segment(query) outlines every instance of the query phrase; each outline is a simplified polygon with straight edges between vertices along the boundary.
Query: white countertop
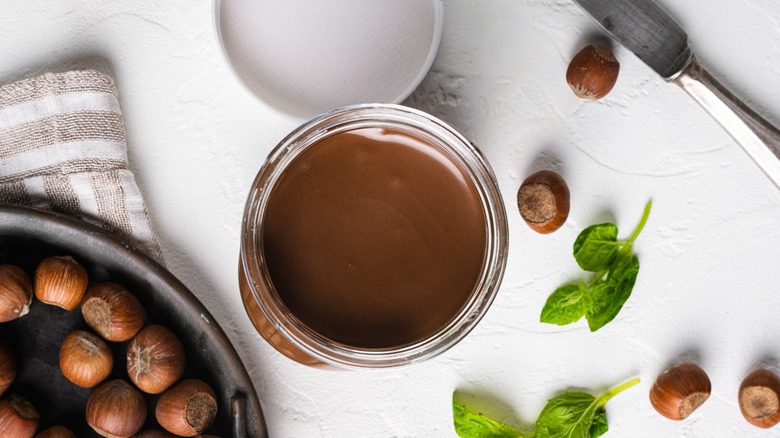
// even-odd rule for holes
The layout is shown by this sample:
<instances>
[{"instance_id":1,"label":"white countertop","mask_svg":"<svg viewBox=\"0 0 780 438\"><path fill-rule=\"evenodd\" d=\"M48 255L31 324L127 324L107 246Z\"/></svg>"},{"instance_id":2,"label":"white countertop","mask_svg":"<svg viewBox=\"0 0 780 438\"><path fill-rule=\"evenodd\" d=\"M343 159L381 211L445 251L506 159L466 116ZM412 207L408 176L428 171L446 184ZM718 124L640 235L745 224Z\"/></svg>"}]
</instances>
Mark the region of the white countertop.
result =
<instances>
[{"instance_id":1,"label":"white countertop","mask_svg":"<svg viewBox=\"0 0 780 438\"><path fill-rule=\"evenodd\" d=\"M474 395L473 405L514 426L532 423L548 398L572 387L597 392L636 376L643 382L608 403L609 437L737 437L773 435L744 422L735 399L741 379L760 362L776 367L780 356L780 270L776 267L780 245L780 193L726 133L679 88L665 82L624 48L616 49L622 72L612 93L599 102L578 100L563 79L569 59L585 44L605 38L597 25L569 0L446 0L443 40L431 72L406 103L440 117L469 134L493 165L510 217L510 250L507 271L496 301L476 329L451 351L423 364L384 372L330 372L304 367L281 356L260 338L245 315L237 290L240 220L248 187L269 151L300 122L277 113L246 92L223 62L215 37L210 0L25 0L2 0L0 23L0 83L10 81L87 58L109 63L115 75L127 132L130 165L144 195L171 271L199 297L231 339L255 383L271 437L454 437L451 408L453 390ZM663 0L662 5L682 24L701 60L774 122L780 122L780 3L775 0ZM615 321L593 334L583 322L561 328L538 323L540 310L551 291L580 274L571 254L572 241L585 226L607 220L616 222L623 238L635 227L649 198L655 203L648 224L634 246L642 267L632 296ZM695 359L710 375L714 395L685 422L675 423L658 416L648 402L648 391L657 374L682 357ZM572 192L571 214L565 226L550 236L536 234L522 222L514 200L524 176L545 166L559 169Z\"/></svg>"}]
</instances>

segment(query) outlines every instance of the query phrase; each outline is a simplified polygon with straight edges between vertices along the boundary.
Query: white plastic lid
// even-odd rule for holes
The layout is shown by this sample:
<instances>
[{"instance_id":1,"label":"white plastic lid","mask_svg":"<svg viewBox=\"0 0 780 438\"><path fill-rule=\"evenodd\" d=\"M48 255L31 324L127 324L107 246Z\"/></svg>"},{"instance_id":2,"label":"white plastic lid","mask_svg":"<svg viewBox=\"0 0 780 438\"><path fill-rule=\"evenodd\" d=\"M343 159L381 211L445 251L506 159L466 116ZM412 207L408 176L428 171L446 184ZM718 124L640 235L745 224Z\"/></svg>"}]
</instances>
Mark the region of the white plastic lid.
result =
<instances>
[{"instance_id":1,"label":"white plastic lid","mask_svg":"<svg viewBox=\"0 0 780 438\"><path fill-rule=\"evenodd\" d=\"M308 119L334 108L357 103L400 103L419 85L433 62L441 37L443 17L443 0L215 0L215 17L217 30L225 56L239 78L253 94L277 110L302 119Z\"/></svg>"}]
</instances>

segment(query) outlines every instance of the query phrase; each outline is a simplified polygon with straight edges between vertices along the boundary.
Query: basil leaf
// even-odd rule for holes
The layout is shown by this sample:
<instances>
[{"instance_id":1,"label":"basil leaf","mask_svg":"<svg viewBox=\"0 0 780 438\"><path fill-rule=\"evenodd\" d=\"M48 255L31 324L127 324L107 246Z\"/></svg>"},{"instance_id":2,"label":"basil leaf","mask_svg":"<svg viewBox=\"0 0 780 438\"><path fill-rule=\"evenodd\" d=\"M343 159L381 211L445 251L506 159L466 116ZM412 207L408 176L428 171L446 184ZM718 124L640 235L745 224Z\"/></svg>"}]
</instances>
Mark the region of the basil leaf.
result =
<instances>
[{"instance_id":1,"label":"basil leaf","mask_svg":"<svg viewBox=\"0 0 780 438\"><path fill-rule=\"evenodd\" d=\"M641 219L637 227L627 240L617 241L618 228L613 223L605 223L589 226L578 235L573 246L573 255L579 266L584 270L594 273L590 279L581 281L578 289L571 285L560 287L548 297L540 317L541 322L562 325L575 322L582 318L583 312L591 331L596 331L614 319L630 296L639 270L639 261L633 253L633 244L647 223L652 205L650 200L646 205Z\"/></svg>"},{"instance_id":2,"label":"basil leaf","mask_svg":"<svg viewBox=\"0 0 780 438\"><path fill-rule=\"evenodd\" d=\"M540 414L536 422L536 431L525 435L515 429L488 418L481 414L473 414L464 407L453 400L453 409L456 431L461 438L598 438L608 431L605 406L613 397L641 382L639 378L635 378L610 389L597 397L583 392L568 392L550 399Z\"/></svg>"},{"instance_id":3,"label":"basil leaf","mask_svg":"<svg viewBox=\"0 0 780 438\"><path fill-rule=\"evenodd\" d=\"M609 314L609 309L612 304L612 300L614 295L614 285L605 282L601 282L592 286L590 290L591 292L592 304L585 316L591 332L595 332L613 319L614 315L610 319Z\"/></svg>"},{"instance_id":4,"label":"basil leaf","mask_svg":"<svg viewBox=\"0 0 780 438\"><path fill-rule=\"evenodd\" d=\"M597 408L595 396L582 392L567 392L549 400L537 419L536 430L537 438L557 438L561 437L572 438L590 438L590 430L595 411Z\"/></svg>"},{"instance_id":5,"label":"basil leaf","mask_svg":"<svg viewBox=\"0 0 780 438\"><path fill-rule=\"evenodd\" d=\"M639 270L639 262L637 257L630 253L621 253L608 273L606 281L593 286L591 292L592 304L585 316L591 331L596 331L614 319L630 296Z\"/></svg>"},{"instance_id":6,"label":"basil leaf","mask_svg":"<svg viewBox=\"0 0 780 438\"><path fill-rule=\"evenodd\" d=\"M574 257L580 267L584 270L594 272L605 271L610 267L624 243L617 241L618 230L615 224L607 223L603 224L593 225L582 231L575 241L573 248Z\"/></svg>"},{"instance_id":7,"label":"basil leaf","mask_svg":"<svg viewBox=\"0 0 780 438\"><path fill-rule=\"evenodd\" d=\"M561 325L569 324L577 321L585 315L591 304L591 299L581 282L581 284L571 284L563 286L552 293L548 298L540 316L540 321L545 323Z\"/></svg>"},{"instance_id":8,"label":"basil leaf","mask_svg":"<svg viewBox=\"0 0 780 438\"><path fill-rule=\"evenodd\" d=\"M480 413L473 413L467 410L465 406L453 401L453 417L455 430L459 437L464 438L530 438L534 435L524 435L519 431L509 426L494 420Z\"/></svg>"},{"instance_id":9,"label":"basil leaf","mask_svg":"<svg viewBox=\"0 0 780 438\"><path fill-rule=\"evenodd\" d=\"M614 284L617 289L628 289L629 294L635 283L639 270L639 261L636 255L629 253L627 253L620 256L609 271L607 277L607 282Z\"/></svg>"},{"instance_id":10,"label":"basil leaf","mask_svg":"<svg viewBox=\"0 0 780 438\"><path fill-rule=\"evenodd\" d=\"M608 430L608 424L606 420L606 410L602 407L597 409L595 413L593 418L592 423L590 430L590 438L597 438L605 434Z\"/></svg>"}]
</instances>

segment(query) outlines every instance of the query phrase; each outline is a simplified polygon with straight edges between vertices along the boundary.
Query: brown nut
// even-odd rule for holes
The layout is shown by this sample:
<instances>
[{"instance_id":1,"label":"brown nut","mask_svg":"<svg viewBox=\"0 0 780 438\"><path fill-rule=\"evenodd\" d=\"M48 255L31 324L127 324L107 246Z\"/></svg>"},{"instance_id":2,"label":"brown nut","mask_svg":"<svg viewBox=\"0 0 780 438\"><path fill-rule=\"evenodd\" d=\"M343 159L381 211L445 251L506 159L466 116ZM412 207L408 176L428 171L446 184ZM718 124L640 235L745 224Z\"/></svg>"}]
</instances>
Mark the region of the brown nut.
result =
<instances>
[{"instance_id":1,"label":"brown nut","mask_svg":"<svg viewBox=\"0 0 780 438\"><path fill-rule=\"evenodd\" d=\"M155 413L158 423L169 432L181 436L190 437L199 435L212 424L216 416L217 410L216 396L212 388L203 381L195 379L188 379L180 382L162 394L158 402Z\"/></svg>"},{"instance_id":2,"label":"brown nut","mask_svg":"<svg viewBox=\"0 0 780 438\"><path fill-rule=\"evenodd\" d=\"M67 428L61 425L57 425L49 428L43 431L36 434L34 438L77 438L77 435Z\"/></svg>"},{"instance_id":3,"label":"brown nut","mask_svg":"<svg viewBox=\"0 0 780 438\"><path fill-rule=\"evenodd\" d=\"M184 348L177 336L166 328L160 325L149 325L141 330L130 343L127 350L127 371L131 381L141 390L150 394L157 394L167 389L181 377L185 368L185 353Z\"/></svg>"},{"instance_id":4,"label":"brown nut","mask_svg":"<svg viewBox=\"0 0 780 438\"><path fill-rule=\"evenodd\" d=\"M705 371L695 364L691 363L682 363L667 370L659 376L650 391L650 400L653 407L664 417L674 420L682 420L686 418L707 400L711 392L711 383Z\"/></svg>"},{"instance_id":5,"label":"brown nut","mask_svg":"<svg viewBox=\"0 0 780 438\"><path fill-rule=\"evenodd\" d=\"M59 355L60 368L64 376L70 381L80 387L89 388L93 387L107 378L113 369L113 353L109 346L98 336L84 330L75 330L66 336L62 344Z\"/></svg>"},{"instance_id":6,"label":"brown nut","mask_svg":"<svg viewBox=\"0 0 780 438\"><path fill-rule=\"evenodd\" d=\"M743 381L739 389L738 402L742 413L744 417L750 424L762 428L769 428L775 426L780 420L780 378L774 373L765 369L758 369L749 374Z\"/></svg>"},{"instance_id":7,"label":"brown nut","mask_svg":"<svg viewBox=\"0 0 780 438\"><path fill-rule=\"evenodd\" d=\"M31 303L33 294L31 281L29 277L20 267L9 264L0 265L0 322L5 322L10 321L25 315L29 312L29 307Z\"/></svg>"},{"instance_id":8,"label":"brown nut","mask_svg":"<svg viewBox=\"0 0 780 438\"><path fill-rule=\"evenodd\" d=\"M518 192L518 205L521 215L527 224L534 230L543 234L551 233L561 227L567 220L570 208L570 193L567 185L560 175L550 170L542 170L527 177L522 184Z\"/></svg>"},{"instance_id":9,"label":"brown nut","mask_svg":"<svg viewBox=\"0 0 780 438\"><path fill-rule=\"evenodd\" d=\"M135 336L145 323L146 313L137 298L121 285L114 283L107 282L98 284L89 289L84 298L82 305L82 314L87 325L103 338L109 341L120 342L128 340Z\"/></svg>"},{"instance_id":10,"label":"brown nut","mask_svg":"<svg viewBox=\"0 0 780 438\"><path fill-rule=\"evenodd\" d=\"M32 438L37 430L40 416L37 410L22 396L15 394L11 394L0 401L0 436L4 437L25 438Z\"/></svg>"},{"instance_id":11,"label":"brown nut","mask_svg":"<svg viewBox=\"0 0 780 438\"><path fill-rule=\"evenodd\" d=\"M42 260L37 267L34 276L34 290L36 298L42 302L60 307L67 310L71 310L80 304L88 285L88 275L86 269L70 256L54 256Z\"/></svg>"},{"instance_id":12,"label":"brown nut","mask_svg":"<svg viewBox=\"0 0 780 438\"><path fill-rule=\"evenodd\" d=\"M8 389L15 379L17 371L17 366L14 354L9 345L0 339L0 396Z\"/></svg>"},{"instance_id":13,"label":"brown nut","mask_svg":"<svg viewBox=\"0 0 780 438\"><path fill-rule=\"evenodd\" d=\"M117 379L118 380L110 380L99 385L94 389L87 401L86 412L86 420L90 427L100 435L106 437L131 437L140 430L146 419L147 409L145 400L142 394L125 381Z\"/></svg>"},{"instance_id":14,"label":"brown nut","mask_svg":"<svg viewBox=\"0 0 780 438\"><path fill-rule=\"evenodd\" d=\"M620 65L609 48L599 46L589 45L584 48L571 60L566 73L566 79L568 84L577 96L584 99L598 99L603 97L611 91L617 81Z\"/></svg>"}]
</instances>

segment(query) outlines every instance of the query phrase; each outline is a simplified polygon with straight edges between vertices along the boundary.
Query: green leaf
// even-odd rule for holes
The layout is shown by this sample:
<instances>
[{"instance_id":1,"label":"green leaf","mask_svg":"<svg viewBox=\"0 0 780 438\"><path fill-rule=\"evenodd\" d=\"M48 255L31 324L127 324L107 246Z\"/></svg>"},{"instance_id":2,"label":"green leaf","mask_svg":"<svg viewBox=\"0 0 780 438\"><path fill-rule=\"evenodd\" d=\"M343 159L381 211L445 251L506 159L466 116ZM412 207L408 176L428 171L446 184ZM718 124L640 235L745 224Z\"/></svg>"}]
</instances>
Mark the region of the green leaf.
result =
<instances>
[{"instance_id":1,"label":"green leaf","mask_svg":"<svg viewBox=\"0 0 780 438\"><path fill-rule=\"evenodd\" d=\"M582 309L591 331L596 331L614 319L631 295L639 269L639 261L633 253L633 244L647 223L652 205L651 201L646 204L641 220L634 231L627 240L617 241L618 230L615 224L605 223L589 226L579 234L573 245L573 254L579 266L584 270L594 272L594 276L586 282L581 281L578 291L571 285L564 286L553 292L546 302L540 317L541 322L562 325L577 321L582 318Z\"/></svg>"},{"instance_id":2,"label":"green leaf","mask_svg":"<svg viewBox=\"0 0 780 438\"><path fill-rule=\"evenodd\" d=\"M562 287L553 292L549 297L541 313L540 321L545 323L561 325L566 325L577 321L585 315L591 304L591 299L589 295L582 285L574 284L570 284Z\"/></svg>"},{"instance_id":3,"label":"green leaf","mask_svg":"<svg viewBox=\"0 0 780 438\"><path fill-rule=\"evenodd\" d=\"M590 437L590 429L596 406L596 397L583 392L567 392L549 400L537 419L536 426L537 438L579 437L586 438Z\"/></svg>"},{"instance_id":4,"label":"green leaf","mask_svg":"<svg viewBox=\"0 0 780 438\"><path fill-rule=\"evenodd\" d=\"M525 435L516 429L492 419L480 413L473 413L466 409L465 406L453 401L453 414L455 430L459 437L464 438L530 438L534 435Z\"/></svg>"},{"instance_id":5,"label":"green leaf","mask_svg":"<svg viewBox=\"0 0 780 438\"><path fill-rule=\"evenodd\" d=\"M611 389L597 397L583 392L568 392L550 399L537 420L536 425L536 438L596 438L607 432L608 428L604 406L611 398L625 390L639 383L640 379L636 378Z\"/></svg>"},{"instance_id":6,"label":"green leaf","mask_svg":"<svg viewBox=\"0 0 780 438\"><path fill-rule=\"evenodd\" d=\"M575 241L573 248L574 257L580 267L584 270L594 272L605 271L610 267L625 242L617 242L618 228L613 224L609 223L605 223L591 226L582 231Z\"/></svg>"},{"instance_id":7,"label":"green leaf","mask_svg":"<svg viewBox=\"0 0 780 438\"><path fill-rule=\"evenodd\" d=\"M608 430L608 424L606 420L606 410L602 407L597 409L595 413L593 418L592 423L590 430L590 438L597 438L605 434Z\"/></svg>"},{"instance_id":8,"label":"green leaf","mask_svg":"<svg viewBox=\"0 0 780 438\"><path fill-rule=\"evenodd\" d=\"M636 255L627 253L619 257L609 271L607 277L607 282L614 284L617 289L623 289L627 288L629 290L629 294L635 283L639 270L639 261Z\"/></svg>"},{"instance_id":9,"label":"green leaf","mask_svg":"<svg viewBox=\"0 0 780 438\"><path fill-rule=\"evenodd\" d=\"M606 281L593 286L591 292L592 304L585 316L591 331L596 331L614 319L630 296L639 271L639 262L637 257L633 254L622 252L616 259L614 264L608 273Z\"/></svg>"},{"instance_id":10,"label":"green leaf","mask_svg":"<svg viewBox=\"0 0 780 438\"><path fill-rule=\"evenodd\" d=\"M614 294L614 285L603 281L591 287L591 296L592 302L591 306L586 313L586 319L591 332L595 332L613 319L609 317L610 313L609 311Z\"/></svg>"}]
</instances>

